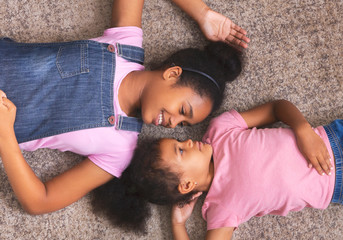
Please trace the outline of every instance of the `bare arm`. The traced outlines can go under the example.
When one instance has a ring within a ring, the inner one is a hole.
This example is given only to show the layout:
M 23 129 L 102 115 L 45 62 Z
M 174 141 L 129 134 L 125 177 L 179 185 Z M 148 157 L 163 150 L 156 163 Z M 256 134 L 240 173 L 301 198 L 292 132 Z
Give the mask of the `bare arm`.
M 142 12 L 144 3 L 144 0 L 114 0 L 113 4 L 112 13 L 112 19 L 111 26 L 113 27 L 134 26 L 141 27 Z
M 234 228 L 232 227 L 225 227 L 223 228 L 215 229 L 207 231 L 206 238 L 206 240 L 227 240 L 231 239 L 233 234 Z
M 233 234 L 234 228 L 232 227 L 223 227 L 225 228 L 221 228 L 207 231 L 206 238 L 206 240 L 227 240 L 231 239 Z M 174 240 L 189 240 L 189 237 L 187 233 L 186 227 L 181 225 L 175 226 L 173 224 L 173 234 Z
M 333 167 L 330 161 L 330 156 L 326 147 L 323 141 L 313 130 L 311 126 L 299 110 L 291 102 L 284 100 L 279 100 L 270 102 L 241 113 L 249 128 L 252 127 L 258 127 L 274 123 L 278 121 L 281 121 L 292 128 L 296 137 L 298 146 L 300 150 L 309 163 L 310 167 L 315 167 L 319 174 L 323 175 L 325 173 L 329 175 Z
M 88 159 L 83 161 L 74 167 L 60 175 L 44 183 L 37 177 L 25 160 L 19 148 L 15 135 L 13 127 L 16 109 L 14 105 L 10 100 L 3 98 L 0 103 L 0 155 L 10 183 L 19 201 L 25 210 L 32 214 L 40 214 L 58 210 L 76 201 L 93 189 L 103 184 L 114 177 L 98 167 Z
M 189 240 L 189 238 L 185 224 L 188 219 L 191 215 L 198 198 L 202 193 L 200 192 L 194 195 L 193 194 L 193 199 L 190 203 L 183 206 L 182 208 L 177 205 L 174 205 L 172 209 L 171 219 L 172 223 L 172 228 L 173 236 L 174 240 Z M 228 227 L 224 227 L 226 228 L 221 228 L 208 231 L 206 237 L 206 239 L 211 240 L 224 240 L 231 239 L 234 228 Z

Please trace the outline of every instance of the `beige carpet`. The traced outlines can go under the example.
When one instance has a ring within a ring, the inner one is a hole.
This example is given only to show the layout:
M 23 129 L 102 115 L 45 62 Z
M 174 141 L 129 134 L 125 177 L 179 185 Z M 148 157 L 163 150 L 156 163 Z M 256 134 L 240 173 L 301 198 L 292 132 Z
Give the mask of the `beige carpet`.
M 227 86 L 225 102 L 218 113 L 233 108 L 243 110 L 260 103 L 279 98 L 291 100 L 298 106 L 313 125 L 324 124 L 336 118 L 343 118 L 343 58 L 342 54 L 343 0 L 258 0 L 231 0 L 210 0 L 206 2 L 214 9 L 228 16 L 248 31 L 251 42 L 245 54 L 245 65 L 243 73 L 238 80 Z M 23 211 L 15 198 L 1 165 L 0 174 L 0 239 L 150 239 L 171 239 L 169 207 L 152 207 L 153 214 L 147 225 L 147 235 L 138 235 L 132 232 L 126 232 L 110 224 L 103 216 L 97 216 L 92 213 L 89 196 L 66 208 L 57 212 L 40 216 L 30 216 Z M 18 41 L 37 42 L 62 41 L 84 39 L 99 36 L 105 28 L 109 27 L 112 0 L 87 0 L 61 1 L 38 0 L 0 0 L 0 36 L 8 36 Z M 283 217 L 271 216 L 253 219 L 239 227 L 233 239 L 343 239 L 343 207 L 332 205 L 325 211 L 309 209 Z M 195 46 L 202 46 L 205 42 L 195 23 L 167 0 L 147 0 L 144 7 L 143 22 L 147 66 L 154 61 L 159 61 L 173 51 L 184 47 Z M 27 160 L 37 174 L 43 179 L 47 179 L 75 164 L 82 158 L 73 154 L 48 150 L 40 150 L 33 153 L 24 153 Z M 145 127 L 142 135 L 175 136 L 182 138 L 189 136 L 200 138 L 206 127 L 207 122 L 193 128 L 176 129 L 175 131 L 152 127 Z M 200 201 L 188 225 L 191 239 L 204 239 L 205 224 L 200 215 Z

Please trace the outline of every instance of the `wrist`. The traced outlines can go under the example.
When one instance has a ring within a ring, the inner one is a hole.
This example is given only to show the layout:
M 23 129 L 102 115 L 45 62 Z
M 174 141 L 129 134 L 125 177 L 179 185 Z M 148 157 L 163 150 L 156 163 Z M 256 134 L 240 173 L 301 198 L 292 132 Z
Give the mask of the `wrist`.
M 306 121 L 303 122 L 298 124 L 294 127 L 293 126 L 293 130 L 297 136 L 299 135 L 306 134 L 306 132 L 310 130 L 312 131 L 312 126 Z
M 13 130 L 9 130 L 4 133 L 5 134 L 0 135 L 0 155 L 2 155 L 4 151 L 8 150 L 14 146 L 17 146 L 18 144 L 14 131 L 14 128 Z
M 185 227 L 186 223 L 186 221 L 181 221 L 183 222 L 177 221 L 176 221 L 172 219 L 171 223 L 172 221 L 172 226 L 179 227 Z

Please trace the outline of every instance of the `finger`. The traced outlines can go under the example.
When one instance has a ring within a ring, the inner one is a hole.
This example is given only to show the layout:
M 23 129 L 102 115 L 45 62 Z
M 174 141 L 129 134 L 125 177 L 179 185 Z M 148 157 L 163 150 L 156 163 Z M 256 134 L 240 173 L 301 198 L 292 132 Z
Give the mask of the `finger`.
M 329 153 L 327 149 L 325 147 L 325 159 L 327 163 L 330 168 L 330 170 L 333 170 L 334 168 L 334 164 Z
M 247 34 L 247 31 L 240 27 L 234 23 L 232 23 L 232 29 L 234 29 L 236 31 L 241 33 L 245 35 Z
M 202 192 L 198 192 L 192 196 L 192 200 L 197 198 L 202 195 Z
M 327 175 L 331 175 L 331 171 L 329 166 L 326 161 L 322 155 L 318 155 L 317 158 L 318 161 L 322 169 Z
M 0 91 L 0 97 L 3 98 L 7 98 L 6 94 L 1 90 Z
M 227 41 L 225 42 L 232 44 L 234 46 L 240 47 L 247 48 L 247 44 L 242 42 L 242 41 L 238 39 L 231 35 L 229 35 L 225 40 Z
M 313 168 L 317 170 L 316 171 L 319 173 L 317 174 L 323 175 L 325 174 L 323 170 L 316 157 L 313 157 L 309 159 L 312 164 Z
M 9 111 L 10 110 L 15 110 L 16 108 L 16 107 L 12 101 L 11 102 L 8 98 L 4 98 L 2 99 L 3 101 L 3 105 L 7 107 Z
M 196 199 L 192 199 L 190 203 L 189 201 L 189 207 L 194 208 L 195 205 L 198 199 L 199 198 L 194 198 Z
M 246 35 L 246 31 L 235 25 L 231 30 L 230 34 L 231 34 L 235 37 L 247 43 L 251 42 L 250 41 L 250 40 Z
M 0 103 L 3 103 L 3 98 L 6 98 L 7 97 L 5 93 L 1 90 L 0 91 Z

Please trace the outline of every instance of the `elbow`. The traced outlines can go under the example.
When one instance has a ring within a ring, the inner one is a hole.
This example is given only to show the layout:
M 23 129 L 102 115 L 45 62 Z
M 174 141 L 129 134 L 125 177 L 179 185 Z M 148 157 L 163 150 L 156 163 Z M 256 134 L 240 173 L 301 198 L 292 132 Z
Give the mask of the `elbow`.
M 24 208 L 23 206 L 24 211 L 29 214 L 32 215 L 41 215 L 45 213 L 46 212 L 42 211 L 41 210 L 36 208 L 30 207 L 25 206 Z
M 51 211 L 47 211 L 44 207 L 44 205 L 36 203 L 28 203 L 24 204 L 21 204 L 24 211 L 29 214 L 32 215 L 41 215 L 49 212 Z

